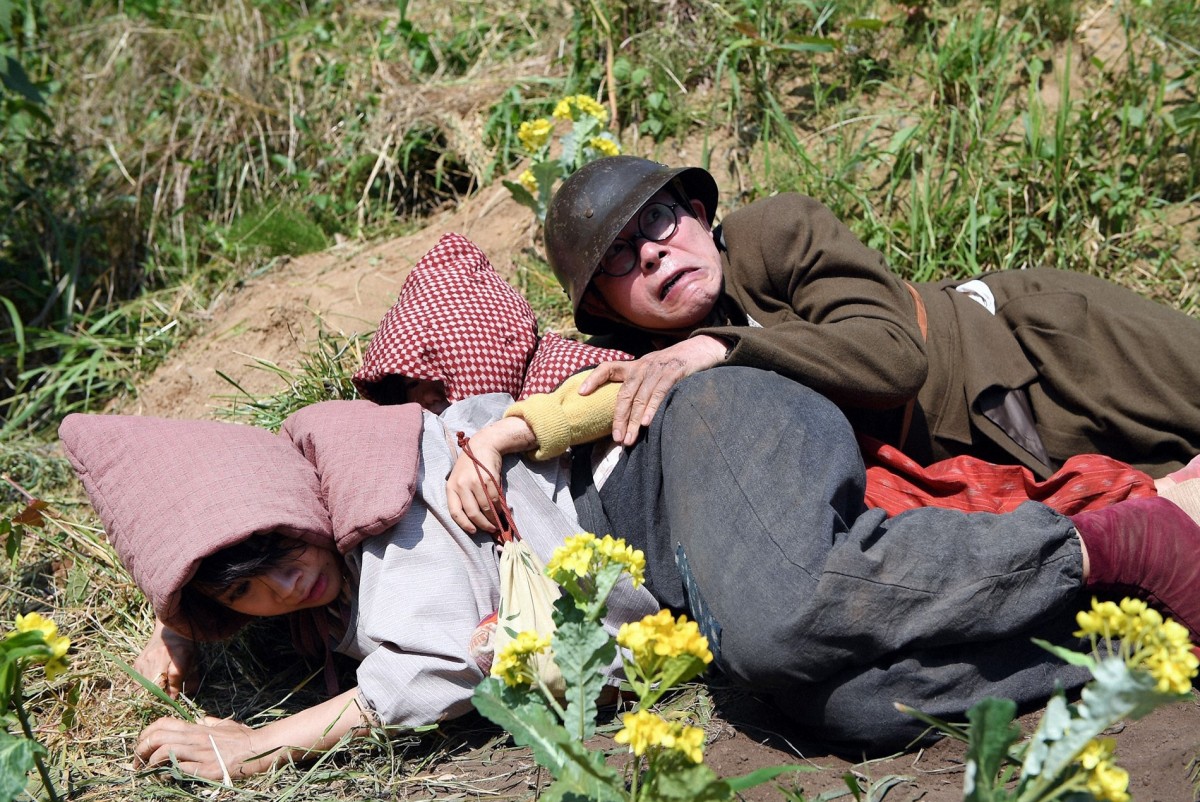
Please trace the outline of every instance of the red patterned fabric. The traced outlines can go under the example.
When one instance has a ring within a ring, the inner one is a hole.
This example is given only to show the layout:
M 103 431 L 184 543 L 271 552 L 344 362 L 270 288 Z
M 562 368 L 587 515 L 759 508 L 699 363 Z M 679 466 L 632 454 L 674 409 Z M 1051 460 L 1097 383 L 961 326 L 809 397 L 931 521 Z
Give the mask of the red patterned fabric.
M 414 266 L 404 284 L 398 300 L 384 318 L 365 353 L 363 364 L 352 379 L 362 395 L 374 399 L 375 385 L 389 375 L 442 382 L 450 403 L 484 393 L 505 392 L 516 397 L 520 392 L 526 367 L 537 344 L 537 323 L 529 304 L 497 274 L 482 250 L 462 235 L 448 233 Z
M 381 382 L 390 377 L 441 381 L 450 403 L 478 394 L 502 392 L 517 398 L 550 391 L 575 372 L 603 361 L 633 359 L 628 353 L 572 341 L 550 332 L 538 340 L 536 319 L 527 301 L 496 272 L 484 253 L 466 237 L 449 233 L 413 267 L 393 308 L 386 314 L 364 355 L 364 362 L 352 379 L 362 395 L 377 401 Z
M 957 457 L 923 467 L 893 447 L 867 437 L 859 437 L 860 445 L 867 468 L 866 503 L 871 507 L 882 508 L 892 515 L 920 507 L 936 507 L 972 512 L 1009 512 L 1027 500 L 1039 501 L 1066 515 L 1108 506 L 1119 501 L 1157 495 L 1152 477 L 1126 464 L 1101 455 L 1083 455 L 1070 458 L 1059 471 L 1047 480 L 1037 481 L 1029 470 L 1019 466 L 991 464 L 971 457 Z
M 527 371 L 518 401 L 535 394 L 551 392 L 568 377 L 585 368 L 593 367 L 601 362 L 632 360 L 633 356 L 623 351 L 598 347 L 565 338 L 553 332 L 548 332 L 540 340 Z

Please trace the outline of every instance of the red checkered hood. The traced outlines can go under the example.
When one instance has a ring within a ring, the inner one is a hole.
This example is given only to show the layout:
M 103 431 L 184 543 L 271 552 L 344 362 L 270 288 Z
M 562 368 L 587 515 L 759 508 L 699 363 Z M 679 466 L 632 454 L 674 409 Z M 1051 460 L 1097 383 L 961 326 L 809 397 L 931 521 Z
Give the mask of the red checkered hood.
M 382 320 L 364 355 L 363 364 L 352 379 L 362 395 L 372 399 L 376 384 L 389 375 L 442 382 L 450 403 L 478 394 L 502 392 L 517 398 L 552 390 L 569 375 L 603 361 L 632 358 L 624 352 L 587 345 L 549 333 L 538 342 L 536 317 L 523 297 L 500 277 L 480 248 L 460 234 L 448 233 L 412 268 L 396 303 Z
M 553 332 L 549 332 L 541 338 L 529 367 L 518 400 L 535 394 L 552 392 L 565 378 L 583 369 L 591 367 L 603 361 L 617 361 L 633 359 L 632 355 L 622 351 L 598 347 L 565 338 Z
M 537 321 L 528 303 L 500 277 L 481 250 L 464 236 L 448 233 L 413 268 L 403 286 L 398 301 L 385 316 L 364 355 L 363 364 L 352 380 L 364 396 L 371 397 L 372 385 L 389 375 L 443 382 L 448 401 L 455 402 L 474 395 L 503 391 L 515 397 L 520 391 L 527 366 L 537 344 Z

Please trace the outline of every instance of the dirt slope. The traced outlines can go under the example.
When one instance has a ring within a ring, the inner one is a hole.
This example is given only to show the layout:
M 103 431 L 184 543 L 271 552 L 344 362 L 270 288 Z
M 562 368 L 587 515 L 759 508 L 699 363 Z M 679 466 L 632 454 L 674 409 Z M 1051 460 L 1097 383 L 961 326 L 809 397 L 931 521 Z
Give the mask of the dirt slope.
M 448 231 L 464 234 L 481 247 L 501 273 L 510 274 L 513 255 L 533 243 L 533 219 L 529 211 L 512 201 L 504 187 L 497 186 L 466 202 L 458 209 L 435 218 L 426 228 L 405 237 L 369 245 L 348 242 L 321 253 L 293 259 L 262 276 L 250 280 L 217 304 L 210 322 L 140 386 L 137 398 L 119 404 L 116 412 L 182 418 L 210 418 L 237 391 L 217 373 L 223 372 L 252 394 L 270 394 L 285 389 L 278 377 L 254 365 L 256 360 L 264 360 L 286 368 L 294 367 L 301 354 L 311 346 L 321 325 L 328 331 L 349 334 L 371 332 L 394 302 L 410 267 Z

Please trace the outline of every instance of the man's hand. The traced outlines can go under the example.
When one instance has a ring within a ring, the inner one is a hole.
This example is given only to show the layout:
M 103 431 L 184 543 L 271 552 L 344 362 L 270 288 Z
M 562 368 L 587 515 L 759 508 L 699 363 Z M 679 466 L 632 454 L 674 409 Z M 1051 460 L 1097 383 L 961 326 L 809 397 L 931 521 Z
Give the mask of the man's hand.
M 133 667 L 146 678 L 160 686 L 171 698 L 177 698 L 181 692 L 191 693 L 198 679 L 198 670 L 196 664 L 196 643 L 166 627 L 157 619 L 150 639 L 133 663 Z
M 200 777 L 220 781 L 228 774 L 231 780 L 262 772 L 270 768 L 280 754 L 274 753 L 249 760 L 264 751 L 255 746 L 255 730 L 234 720 L 205 717 L 201 723 L 191 723 L 175 718 L 163 717 L 150 724 L 142 733 L 135 747 L 135 755 L 144 765 L 152 767 L 171 763 L 172 755 L 182 771 Z
M 605 362 L 596 367 L 579 388 L 580 395 L 587 395 L 607 382 L 621 382 L 622 386 L 617 396 L 612 435 L 614 441 L 629 447 L 636 441 L 640 428 L 649 425 L 662 402 L 672 387 L 687 376 L 720 363 L 726 354 L 727 346 L 723 340 L 706 335 L 698 335 L 632 361 Z

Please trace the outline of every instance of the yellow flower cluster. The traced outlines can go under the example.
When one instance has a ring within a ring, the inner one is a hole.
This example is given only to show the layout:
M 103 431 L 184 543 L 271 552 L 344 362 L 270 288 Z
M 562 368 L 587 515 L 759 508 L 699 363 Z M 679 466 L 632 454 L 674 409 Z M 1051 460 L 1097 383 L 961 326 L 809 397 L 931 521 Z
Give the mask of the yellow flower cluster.
M 553 111 L 552 116 L 557 119 L 570 120 L 577 119 L 575 112 L 591 117 L 602 123 L 606 122 L 608 118 L 608 112 L 600 103 L 585 95 L 573 95 L 560 100 Z
M 1128 666 L 1146 670 L 1157 682 L 1157 691 L 1164 693 L 1186 694 L 1192 687 L 1191 680 L 1196 677 L 1200 661 L 1193 652 L 1186 628 L 1172 620 L 1167 620 L 1141 600 L 1126 598 L 1119 603 L 1093 601 L 1091 611 L 1082 611 L 1076 616 L 1080 629 L 1075 634 L 1081 637 L 1090 637 L 1094 643 L 1101 638 L 1110 646 L 1113 639 L 1121 639 L 1121 652 Z
M 536 194 L 539 189 L 537 180 L 533 173 L 530 169 L 525 169 L 518 177 L 517 182 L 527 190 L 531 194 Z
M 1093 739 L 1084 748 L 1076 760 L 1086 772 L 1086 783 L 1089 793 L 1099 802 L 1129 802 L 1130 796 L 1127 791 L 1129 777 L 1126 771 L 1116 766 L 1112 761 L 1115 745 L 1114 739 Z
M 596 574 L 607 565 L 620 563 L 630 575 L 634 585 L 639 586 L 644 582 L 645 558 L 642 552 L 627 545 L 623 539 L 615 539 L 608 535 L 598 539 L 593 533 L 582 533 L 570 537 L 555 551 L 546 567 L 546 573 L 561 585 L 572 579 Z
M 53 620 L 46 618 L 38 613 L 30 613 L 26 615 L 18 614 L 15 619 L 15 631 L 10 633 L 7 637 L 12 637 L 20 633 L 33 632 L 40 632 L 45 645 L 49 648 L 50 654 L 45 663 L 45 673 L 48 680 L 52 681 L 67 670 L 65 657 L 70 647 L 70 641 L 67 637 L 58 635 L 57 625 Z
M 550 645 L 550 639 L 531 631 L 523 631 L 514 639 L 504 646 L 494 660 L 491 671 L 492 675 L 502 679 L 508 687 L 531 685 L 534 679 L 530 658 L 547 650 Z
M 658 672 L 666 660 L 678 656 L 691 655 L 707 665 L 714 659 L 706 638 L 699 633 L 697 624 L 682 615 L 676 620 L 669 610 L 661 610 L 656 614 L 644 617 L 640 622 L 621 624 L 617 638 L 618 644 L 630 650 L 634 662 L 644 676 L 651 676 Z
M 522 122 L 518 130 L 517 136 L 529 153 L 537 152 L 549 139 L 553 130 L 553 124 L 550 119 L 542 118 Z
M 703 761 L 704 731 L 699 728 L 671 722 L 649 712 L 639 711 L 623 715 L 623 728 L 613 737 L 617 743 L 629 745 L 631 751 L 640 757 L 653 748 L 672 750 L 679 753 L 692 762 L 698 764 Z
M 605 156 L 615 156 L 620 154 L 620 146 L 613 140 L 597 136 L 589 139 L 587 145 Z

